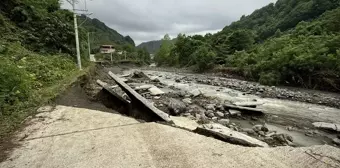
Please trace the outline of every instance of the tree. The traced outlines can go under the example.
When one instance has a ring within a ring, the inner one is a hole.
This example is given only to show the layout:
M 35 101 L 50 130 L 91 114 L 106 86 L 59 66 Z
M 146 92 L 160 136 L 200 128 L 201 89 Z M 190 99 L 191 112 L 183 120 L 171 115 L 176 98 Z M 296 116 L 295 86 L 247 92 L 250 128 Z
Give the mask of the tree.
M 200 72 L 205 71 L 213 67 L 214 63 L 214 58 L 215 60 L 216 55 L 213 51 L 211 47 L 207 45 L 202 45 L 192 54 L 191 58 L 193 58 L 195 62 L 196 68 L 196 70 Z
M 167 60 L 168 62 L 170 58 L 170 53 L 173 47 L 173 44 L 172 44 L 170 36 L 167 33 L 162 40 L 162 43 L 160 48 L 156 54 L 155 56 L 155 60 L 158 65 L 163 65 L 167 64 Z
M 240 51 L 249 49 L 254 43 L 255 42 L 253 33 L 251 31 L 247 30 L 236 30 L 228 39 L 229 51 L 230 53 L 234 53 L 236 51 Z

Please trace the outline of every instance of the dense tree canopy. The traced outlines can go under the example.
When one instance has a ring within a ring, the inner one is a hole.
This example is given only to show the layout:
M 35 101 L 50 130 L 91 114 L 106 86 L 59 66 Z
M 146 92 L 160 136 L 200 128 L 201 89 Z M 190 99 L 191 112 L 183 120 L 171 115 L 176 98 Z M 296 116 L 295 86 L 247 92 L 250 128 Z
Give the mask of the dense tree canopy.
M 264 84 L 273 85 L 282 84 L 329 90 L 340 91 L 340 1 L 336 0 L 278 0 L 275 4 L 272 3 L 254 12 L 248 16 L 242 16 L 240 20 L 226 27 L 220 32 L 213 35 L 209 34 L 205 36 L 187 36 L 183 34 L 179 34 L 174 45 L 165 49 L 161 47 L 163 57 L 158 57 L 155 61 L 160 65 L 194 66 L 196 70 L 202 71 L 211 68 L 215 65 L 220 64 L 233 69 L 237 74 L 242 75 L 251 80 L 256 80 Z

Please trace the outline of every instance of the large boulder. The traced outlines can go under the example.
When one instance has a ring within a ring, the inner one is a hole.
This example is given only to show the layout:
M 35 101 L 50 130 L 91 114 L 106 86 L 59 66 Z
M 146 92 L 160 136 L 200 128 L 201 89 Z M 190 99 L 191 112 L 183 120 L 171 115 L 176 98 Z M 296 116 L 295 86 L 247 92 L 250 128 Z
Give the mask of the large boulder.
M 148 78 L 147 75 L 146 75 L 141 71 L 134 71 L 131 77 L 134 78 Z
M 186 112 L 186 107 L 185 103 L 179 100 L 172 98 L 170 98 L 169 101 L 168 105 L 168 109 L 171 115 L 177 116 L 178 115 L 182 113 Z

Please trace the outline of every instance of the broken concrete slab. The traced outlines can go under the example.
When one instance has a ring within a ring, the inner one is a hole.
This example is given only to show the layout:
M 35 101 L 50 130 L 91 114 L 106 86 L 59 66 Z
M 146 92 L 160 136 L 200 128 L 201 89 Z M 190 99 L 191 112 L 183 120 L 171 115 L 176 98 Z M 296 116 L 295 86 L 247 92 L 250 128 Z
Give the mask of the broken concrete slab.
M 228 110 L 230 115 L 233 116 L 241 114 L 241 112 L 237 110 L 233 110 L 232 109 Z
M 152 87 L 148 89 L 152 96 L 157 96 L 165 94 L 165 92 L 164 92 L 160 89 L 155 86 L 153 87 Z
M 132 74 L 124 74 L 119 76 L 122 78 L 128 77 Z
M 321 122 L 313 122 L 315 123 L 311 123 L 316 127 L 322 129 L 324 129 L 334 131 L 340 132 L 340 125 L 338 124 L 331 123 Z
M 247 102 L 237 102 L 233 103 L 234 105 L 243 107 L 256 108 L 256 107 L 264 104 L 265 103 L 258 102 L 251 101 Z
M 204 135 L 208 136 L 212 136 L 223 141 L 225 141 L 234 144 L 253 147 L 269 147 L 267 143 L 261 141 L 244 134 L 236 131 L 234 131 L 229 128 L 219 124 L 205 124 L 203 125 L 198 127 L 193 131 L 195 132 Z
M 187 117 L 181 117 L 175 116 L 171 116 L 171 118 L 176 126 L 192 131 L 196 129 L 199 125 L 195 120 L 190 119 Z
M 104 89 L 120 100 L 122 102 L 127 105 L 129 104 L 129 102 L 121 96 L 117 94 L 117 93 L 112 90 L 111 85 L 110 87 L 107 83 L 100 80 L 95 81 L 97 82 L 97 84 L 104 88 Z
M 227 109 L 229 109 L 238 110 L 242 112 L 246 112 L 260 115 L 263 115 L 264 113 L 262 109 L 250 108 L 246 107 L 236 106 L 228 104 L 226 104 L 223 106 Z
M 134 90 L 129 86 L 125 83 L 117 76 L 110 71 L 109 74 L 114 80 L 121 88 L 131 99 L 132 100 L 131 103 L 137 106 L 140 106 L 142 110 L 139 111 L 146 113 L 147 113 L 153 116 L 154 117 L 156 117 L 161 120 L 168 122 L 172 122 L 172 121 L 166 113 L 158 109 L 151 104 L 143 97 Z
M 102 80 L 97 80 L 97 84 L 101 86 L 103 88 L 99 94 L 97 94 L 98 99 L 107 107 L 110 108 L 115 109 L 119 112 L 124 114 L 128 114 L 129 113 L 129 109 L 131 109 L 131 105 L 129 101 L 129 97 L 127 96 L 117 94 L 111 87 L 111 86 L 106 83 L 101 81 Z

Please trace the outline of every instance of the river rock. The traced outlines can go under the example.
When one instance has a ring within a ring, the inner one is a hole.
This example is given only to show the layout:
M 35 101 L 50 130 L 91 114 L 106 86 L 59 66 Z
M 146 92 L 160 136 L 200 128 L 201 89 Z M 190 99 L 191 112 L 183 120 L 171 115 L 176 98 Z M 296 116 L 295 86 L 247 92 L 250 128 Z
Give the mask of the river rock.
M 339 145 L 340 145 L 340 139 L 338 138 L 334 138 L 332 141 L 334 144 Z
M 223 118 L 224 117 L 224 113 L 220 112 L 216 112 L 216 114 L 215 115 L 220 118 Z
M 194 89 L 196 90 L 193 90 L 189 92 L 193 97 L 197 97 L 201 95 L 202 94 L 200 90 L 198 89 Z
M 192 104 L 192 99 L 190 98 L 186 98 L 182 100 L 184 103 L 188 104 Z
M 152 96 L 157 96 L 165 94 L 165 92 L 164 92 L 155 86 L 148 89 L 150 91 Z
M 158 78 L 155 78 L 151 79 L 151 82 L 160 83 L 160 80 Z
M 216 109 L 221 111 L 225 111 L 225 109 L 223 105 L 218 105 L 217 104 Z
M 186 106 L 182 101 L 172 98 L 169 99 L 168 109 L 170 113 L 171 114 L 176 116 L 180 114 L 185 112 L 186 110 Z
M 249 135 L 257 135 L 257 134 L 253 129 L 247 128 L 243 128 L 242 131 L 247 133 Z
M 268 144 L 244 134 L 233 130 L 229 128 L 219 124 L 204 124 L 204 125 L 197 127 L 196 130 L 193 131 L 207 136 L 212 136 L 221 140 L 235 144 L 247 146 L 256 147 L 268 147 Z
M 225 126 L 229 125 L 230 121 L 229 119 L 222 119 L 218 120 L 218 123 L 224 126 Z
M 329 123 L 323 122 L 317 122 L 313 123 L 314 126 L 318 128 L 330 130 L 340 132 L 340 125 L 338 124 Z
M 267 126 L 265 125 L 263 125 L 261 129 L 261 131 L 265 132 L 269 132 L 269 130 Z
M 264 131 L 259 131 L 258 134 L 262 136 L 265 136 L 266 135 Z
M 206 116 L 210 118 L 216 117 L 215 116 L 212 110 L 208 110 L 206 113 Z
M 214 111 L 215 109 L 215 105 L 213 104 L 207 104 L 205 107 L 206 110 L 210 110 Z
M 292 136 L 291 136 L 287 134 L 273 134 L 275 135 L 271 136 L 275 141 L 278 141 L 276 142 L 282 145 L 290 144 L 294 141 L 293 140 Z
M 143 72 L 139 71 L 135 71 L 134 73 L 133 71 L 132 78 L 148 78 Z
M 263 126 L 261 125 L 256 125 L 251 128 L 256 132 L 257 132 L 261 131 Z

